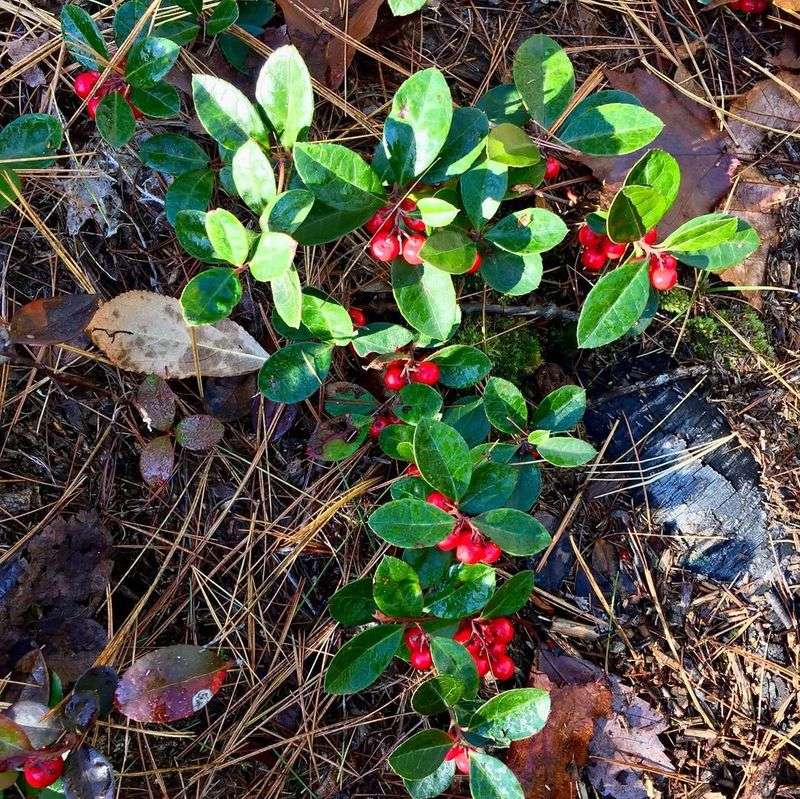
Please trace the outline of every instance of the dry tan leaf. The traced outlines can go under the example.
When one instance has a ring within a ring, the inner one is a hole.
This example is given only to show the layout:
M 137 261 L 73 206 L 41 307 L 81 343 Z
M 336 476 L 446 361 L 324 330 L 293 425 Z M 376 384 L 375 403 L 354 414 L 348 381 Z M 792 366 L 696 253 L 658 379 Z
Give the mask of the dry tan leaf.
M 800 0 L 773 0 L 775 6 L 785 11 L 797 13 L 800 13 Z
M 288 38 L 302 53 L 312 75 L 330 87 L 337 88 L 341 83 L 356 50 L 344 41 L 341 35 L 332 35 L 314 18 L 319 16 L 360 43 L 367 37 L 375 25 L 378 11 L 385 0 L 277 0 L 286 21 Z
M 86 328 L 94 342 L 114 364 L 125 370 L 156 375 L 165 378 L 186 378 L 196 374 L 189 326 L 185 323 L 177 299 L 145 291 L 129 291 L 118 296 L 101 306 Z M 210 377 L 225 377 L 257 371 L 268 358 L 268 353 L 240 326 L 229 319 L 217 323 L 193 328 L 201 374 Z
M 675 91 L 658 77 L 643 69 L 622 73 L 611 70 L 606 73 L 613 88 L 630 92 L 639 98 L 647 108 L 663 120 L 665 128 L 647 149 L 660 148 L 672 154 L 680 164 L 682 180 L 679 196 L 669 213 L 659 225 L 659 231 L 663 234 L 671 231 L 681 224 L 695 217 L 709 212 L 729 191 L 738 161 L 724 150 L 728 139 L 719 132 L 711 115 L 704 107 L 682 94 Z M 621 186 L 629 169 L 644 153 L 640 151 L 629 155 L 612 158 L 585 157 L 580 158 L 604 184 L 604 198 L 608 203 Z

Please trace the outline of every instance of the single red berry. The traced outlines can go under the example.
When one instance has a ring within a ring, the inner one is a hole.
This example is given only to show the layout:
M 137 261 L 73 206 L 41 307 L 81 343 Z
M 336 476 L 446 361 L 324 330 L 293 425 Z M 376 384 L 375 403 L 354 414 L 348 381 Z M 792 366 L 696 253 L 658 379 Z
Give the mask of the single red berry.
M 470 268 L 467 272 L 467 274 L 472 274 L 476 273 L 480 270 L 482 263 L 482 258 L 480 253 L 476 253 L 475 258 Z
M 454 503 L 441 492 L 433 491 L 427 495 L 426 500 L 429 503 L 447 512 L 451 512 L 455 507 Z
M 651 258 L 649 265 L 649 277 L 652 287 L 658 291 L 667 291 L 672 289 L 677 283 L 677 268 L 673 265 L 665 264 L 665 257 L 655 256 Z
M 488 673 L 490 666 L 488 659 L 482 656 L 478 656 L 473 658 L 475 663 L 478 674 L 481 677 L 485 676 Z
M 491 541 L 489 541 L 484 544 L 482 561 L 487 564 L 492 564 L 498 561 L 502 555 L 502 551 L 498 545 Z
M 416 266 L 423 263 L 423 259 L 420 257 L 419 252 L 427 240 L 425 236 L 420 234 L 413 234 L 406 239 L 403 245 L 402 252 L 403 258 L 408 264 Z
M 404 216 L 404 222 L 407 228 L 415 232 L 424 232 L 426 229 L 426 224 L 422 218 L 410 216 Z
M 515 671 L 515 665 L 513 660 L 506 655 L 498 658 L 492 662 L 491 667 L 492 672 L 495 678 L 500 681 L 505 681 L 513 678 Z
M 87 113 L 90 119 L 95 119 L 96 115 L 97 109 L 103 97 L 96 95 L 88 101 L 86 108 Z
M 482 543 L 469 541 L 464 543 L 459 544 L 456 549 L 456 558 L 459 562 L 470 565 L 479 563 L 483 559 L 484 547 Z
M 397 391 L 404 387 L 408 382 L 404 372 L 405 364 L 399 365 L 398 362 L 392 362 L 387 367 L 383 376 L 383 381 L 384 385 L 388 390 Z
M 376 212 L 373 216 L 368 219 L 364 226 L 367 231 L 372 234 L 376 233 L 383 228 L 389 229 L 392 225 L 393 221 L 393 215 L 390 208 L 384 207 Z
M 548 181 L 556 179 L 560 174 L 562 167 L 561 163 L 554 156 L 548 156 L 545 163 L 544 179 Z
M 402 212 L 406 213 L 413 212 L 418 207 L 415 201 L 409 197 L 406 197 L 400 202 L 399 209 Z
M 414 650 L 410 656 L 410 663 L 412 667 L 418 670 L 427 670 L 431 668 L 432 664 L 432 658 L 429 647 L 428 649 Z
M 668 253 L 663 253 L 660 257 L 661 266 L 664 268 L 675 270 L 677 269 L 678 263 L 677 259 L 672 255 Z
M 410 373 L 411 381 L 415 383 L 419 383 L 427 385 L 434 385 L 439 382 L 441 375 L 440 367 L 433 361 L 424 361 L 419 363 Z
M 470 757 L 469 750 L 462 748 L 462 752 L 457 755 L 455 759 L 456 768 L 463 774 L 469 774 L 470 770 Z
M 645 244 L 652 245 L 656 243 L 658 237 L 658 233 L 657 228 L 653 228 L 646 233 L 642 240 Z
M 493 640 L 508 644 L 513 640 L 515 634 L 513 625 L 506 617 L 499 617 L 490 621 L 488 627 L 491 631 L 491 635 Z
M 44 788 L 52 784 L 61 776 L 63 769 L 63 760 L 59 757 L 48 760 L 35 760 L 31 758 L 25 761 L 23 769 L 24 778 L 31 787 L 39 789 Z
M 609 240 L 603 245 L 602 252 L 606 259 L 613 260 L 620 259 L 626 251 L 627 245 L 623 243 L 616 243 Z
M 600 271 L 606 263 L 606 258 L 603 250 L 587 249 L 581 253 L 581 263 L 586 270 L 594 272 Z
M 456 529 L 435 545 L 439 550 L 445 552 L 454 550 L 461 543 L 462 535 L 458 527 Z
M 473 632 L 470 622 L 462 621 L 453 637 L 456 642 L 463 644 L 467 644 L 473 636 Z
M 404 642 L 410 651 L 421 650 L 427 647 L 427 639 L 423 630 L 418 626 L 414 626 L 406 629 L 404 633 Z
M 491 660 L 495 660 L 506 655 L 507 655 L 507 644 L 501 641 L 497 641 L 488 646 L 488 653 Z
M 370 252 L 375 259 L 380 262 L 389 262 L 397 258 L 400 253 L 401 245 L 399 237 L 395 233 L 379 230 L 373 237 L 370 244 Z
M 364 327 L 367 323 L 367 319 L 365 313 L 359 308 L 352 307 L 348 309 L 348 313 L 353 323 L 357 327 Z
M 415 477 L 420 475 L 419 467 L 414 463 L 410 463 L 406 468 L 403 473 L 407 476 Z
M 86 71 L 78 74 L 75 79 L 73 85 L 73 92 L 81 99 L 86 99 L 100 78 L 100 73 L 96 71 Z
M 578 242 L 584 247 L 591 249 L 597 249 L 604 241 L 606 237 L 601 234 L 599 234 L 590 228 L 588 224 L 584 224 L 579 230 L 578 235 Z
M 386 415 L 381 415 L 374 419 L 369 430 L 369 436 L 374 439 L 377 439 L 384 428 L 394 423 L 393 417 Z

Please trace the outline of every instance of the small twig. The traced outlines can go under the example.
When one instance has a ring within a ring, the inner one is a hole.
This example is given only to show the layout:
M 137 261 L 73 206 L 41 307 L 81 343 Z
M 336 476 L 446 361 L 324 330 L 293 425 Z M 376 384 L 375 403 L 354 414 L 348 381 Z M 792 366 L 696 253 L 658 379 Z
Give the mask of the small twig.
M 477 303 L 464 303 L 461 307 L 462 312 L 466 314 L 473 314 L 484 313 L 493 315 L 526 317 L 543 321 L 557 320 L 567 322 L 575 322 L 579 316 L 576 312 L 563 308 L 551 303 L 540 305 L 528 305 L 511 306 Z

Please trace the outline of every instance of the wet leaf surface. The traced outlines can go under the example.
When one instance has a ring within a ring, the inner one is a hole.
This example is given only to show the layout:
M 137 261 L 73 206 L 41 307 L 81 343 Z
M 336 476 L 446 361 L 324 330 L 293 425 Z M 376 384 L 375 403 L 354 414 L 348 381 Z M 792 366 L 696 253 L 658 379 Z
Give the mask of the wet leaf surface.
M 70 753 L 65 762 L 62 779 L 66 799 L 112 799 L 115 792 L 115 781 L 112 767 L 104 755 L 98 751 L 87 746 L 82 746 Z

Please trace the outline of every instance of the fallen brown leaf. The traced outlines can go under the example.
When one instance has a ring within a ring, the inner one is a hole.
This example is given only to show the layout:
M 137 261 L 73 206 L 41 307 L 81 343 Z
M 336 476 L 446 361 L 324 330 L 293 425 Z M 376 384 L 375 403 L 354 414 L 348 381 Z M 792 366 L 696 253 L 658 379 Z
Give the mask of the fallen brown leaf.
M 800 0 L 773 0 L 775 6 L 783 10 L 791 12 L 800 12 Z
M 14 315 L 10 324 L 10 338 L 15 343 L 38 346 L 67 342 L 79 336 L 91 319 L 97 307 L 98 299 L 96 295 L 64 295 L 55 297 L 35 300 L 22 306 Z
M 185 324 L 178 299 L 144 291 L 129 291 L 118 296 L 101 306 L 88 325 L 87 330 L 94 342 L 117 367 L 130 371 L 155 374 L 166 379 L 191 377 L 196 374 L 190 328 Z M 223 320 L 213 325 L 205 325 L 193 328 L 200 371 L 203 376 L 222 377 L 244 374 L 258 370 L 268 358 L 268 354 L 241 326 L 230 320 Z

